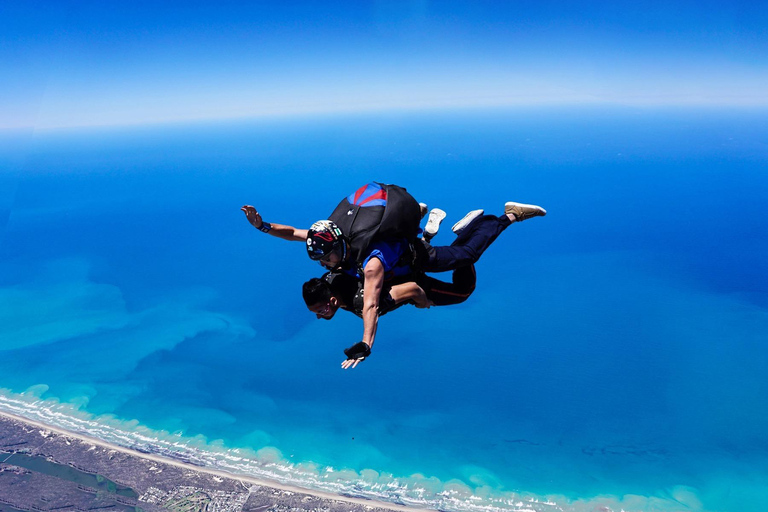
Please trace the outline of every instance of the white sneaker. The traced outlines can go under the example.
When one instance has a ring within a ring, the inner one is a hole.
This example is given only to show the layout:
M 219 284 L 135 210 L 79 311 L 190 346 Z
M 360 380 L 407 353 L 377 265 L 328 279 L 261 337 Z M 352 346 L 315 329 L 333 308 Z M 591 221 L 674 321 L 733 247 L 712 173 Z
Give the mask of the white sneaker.
M 425 203 L 419 203 L 420 211 L 420 218 L 423 218 L 427 213 L 428 209 L 428 205 Z
M 424 232 L 424 238 L 428 241 L 435 236 L 438 232 L 441 222 L 446 218 L 446 212 L 438 208 L 433 208 L 429 213 L 428 221 L 425 227 Z
M 475 218 L 484 214 L 484 209 L 479 209 L 477 210 L 471 211 L 464 216 L 460 221 L 453 225 L 452 230 L 458 236 Z

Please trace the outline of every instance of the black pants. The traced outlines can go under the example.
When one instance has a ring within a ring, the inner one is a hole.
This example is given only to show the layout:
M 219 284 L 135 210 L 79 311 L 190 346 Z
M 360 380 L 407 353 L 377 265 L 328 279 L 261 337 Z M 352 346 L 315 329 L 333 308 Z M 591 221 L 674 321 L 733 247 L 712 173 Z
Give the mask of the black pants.
M 511 223 L 507 216 L 498 216 L 486 215 L 477 218 L 470 223 L 451 245 L 434 247 L 422 241 L 422 247 L 418 249 L 421 268 L 424 272 L 443 272 L 453 270 L 452 282 L 446 282 L 424 275 L 416 281 L 424 290 L 430 300 L 437 306 L 457 304 L 465 301 L 475 291 L 476 281 L 476 274 L 474 266 L 484 252 Z
M 473 220 L 462 232 L 450 246 L 442 246 L 434 247 L 422 240 L 417 249 L 419 256 L 419 264 L 422 271 L 427 272 L 443 272 L 453 270 L 472 265 L 477 262 L 483 253 L 511 223 L 506 215 L 501 216 L 485 215 Z
M 457 304 L 464 302 L 472 294 L 475 289 L 476 283 L 476 275 L 474 265 L 470 265 L 459 268 L 453 271 L 452 282 L 444 282 L 429 276 L 422 276 L 416 281 L 424 290 L 429 300 L 436 306 L 443 306 Z

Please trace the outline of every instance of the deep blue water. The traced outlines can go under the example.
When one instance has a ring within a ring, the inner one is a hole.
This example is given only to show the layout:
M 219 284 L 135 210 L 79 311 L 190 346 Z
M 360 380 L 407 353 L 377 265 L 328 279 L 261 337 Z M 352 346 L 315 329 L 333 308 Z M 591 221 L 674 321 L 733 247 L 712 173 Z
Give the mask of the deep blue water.
M 352 469 L 365 480 L 390 474 L 406 483 L 425 478 L 437 492 L 459 480 L 479 496 L 509 492 L 602 502 L 596 497 L 638 495 L 664 501 L 623 502 L 627 510 L 763 510 L 768 504 L 768 347 L 768 223 L 764 211 L 768 188 L 768 119 L 765 112 L 543 109 L 527 110 L 395 114 L 1 135 L 0 224 L 5 226 L 0 255 L 0 386 L 8 397 L 36 397 L 68 403 L 100 421 L 134 420 L 150 429 L 206 438 L 212 449 L 275 447 L 280 461 Z M 360 339 L 362 323 L 351 315 L 322 323 L 306 310 L 300 296 L 300 283 L 322 271 L 305 256 L 304 247 L 265 236 L 249 226 L 238 207 L 254 203 L 267 220 L 303 227 L 329 214 L 340 198 L 370 180 L 403 184 L 418 199 L 449 212 L 435 243 L 450 244 L 450 226 L 472 208 L 500 214 L 506 200 L 538 203 L 550 214 L 509 228 L 478 262 L 478 289 L 466 304 L 424 311 L 405 307 L 382 319 L 373 356 L 353 371 L 341 371 L 342 349 Z

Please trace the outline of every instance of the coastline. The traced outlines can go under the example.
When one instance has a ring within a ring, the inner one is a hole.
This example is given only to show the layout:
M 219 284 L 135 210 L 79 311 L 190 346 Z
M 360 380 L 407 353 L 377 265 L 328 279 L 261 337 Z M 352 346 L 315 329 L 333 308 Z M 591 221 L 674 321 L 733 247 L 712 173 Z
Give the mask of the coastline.
M 44 444 L 50 443 L 52 434 L 69 445 L 74 441 L 78 441 L 83 445 L 81 450 L 92 451 L 96 446 L 112 452 L 117 452 L 140 460 L 183 470 L 187 476 L 189 472 L 241 484 L 243 488 L 251 490 L 245 484 L 258 487 L 272 495 L 279 504 L 281 497 L 295 499 L 294 495 L 304 496 L 303 502 L 309 497 L 321 501 L 313 506 L 327 510 L 352 510 L 363 506 L 367 510 L 422 512 L 427 509 L 341 495 L 289 485 L 249 476 L 230 473 L 222 470 L 196 465 L 150 453 L 140 451 L 110 443 L 82 434 L 73 432 L 0 410 L 0 425 L 9 421 L 19 423 L 23 426 L 39 429 L 38 435 L 46 439 Z M 71 461 L 57 461 L 55 462 L 76 467 Z

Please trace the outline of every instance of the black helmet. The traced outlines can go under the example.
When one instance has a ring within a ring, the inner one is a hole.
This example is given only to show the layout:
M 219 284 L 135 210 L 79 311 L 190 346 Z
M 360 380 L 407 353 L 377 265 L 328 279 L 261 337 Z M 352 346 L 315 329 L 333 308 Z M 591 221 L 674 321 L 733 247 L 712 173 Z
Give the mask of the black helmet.
M 346 258 L 347 246 L 346 240 L 341 231 L 335 223 L 329 220 L 321 220 L 316 222 L 310 227 L 307 237 L 307 249 L 309 257 L 314 260 L 319 260 L 334 251 L 338 251 L 341 262 Z

